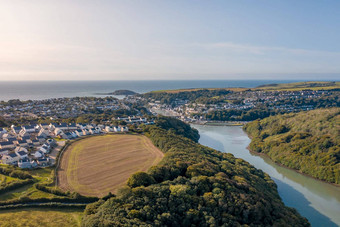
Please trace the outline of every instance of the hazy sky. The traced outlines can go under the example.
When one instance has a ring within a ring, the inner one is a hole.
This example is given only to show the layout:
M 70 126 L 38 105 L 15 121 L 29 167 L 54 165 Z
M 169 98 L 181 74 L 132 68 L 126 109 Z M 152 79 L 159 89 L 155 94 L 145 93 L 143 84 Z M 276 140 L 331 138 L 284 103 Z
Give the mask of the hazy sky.
M 340 79 L 340 1 L 294 0 L 255 0 L 220 1 L 214 0 L 167 0 L 121 0 L 0 0 L 0 80 L 7 80 L 124 79 L 278 79 Z

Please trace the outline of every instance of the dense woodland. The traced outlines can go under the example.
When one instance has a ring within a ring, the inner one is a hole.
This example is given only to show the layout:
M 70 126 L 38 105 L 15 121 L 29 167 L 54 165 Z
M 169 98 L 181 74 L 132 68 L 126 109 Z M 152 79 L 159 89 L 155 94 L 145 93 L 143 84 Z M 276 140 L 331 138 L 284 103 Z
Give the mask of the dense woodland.
M 178 120 L 175 118 L 171 118 L 162 116 L 158 116 L 156 120 L 155 119 L 156 126 L 157 126 L 163 129 L 168 130 L 174 133 L 175 134 L 183 136 L 188 138 L 196 142 L 198 142 L 198 141 L 200 137 L 197 129 L 191 128 L 190 125 L 187 124 L 182 121 Z
M 333 183 L 340 184 L 340 116 L 340 108 L 330 108 L 326 109 L 320 109 L 292 114 L 278 115 L 261 120 L 257 120 L 247 124 L 244 128 L 247 133 L 253 138 L 249 148 L 253 151 L 264 153 L 276 162 L 291 168 L 295 169 L 319 179 Z
M 258 119 L 262 119 L 279 113 L 283 113 L 283 111 L 281 110 L 270 109 L 264 105 L 263 105 L 258 106 L 258 107 L 250 109 L 232 109 L 213 111 L 206 114 L 204 116 L 206 119 L 218 121 L 250 121 Z
M 161 118 L 159 125 L 145 126 L 144 133 L 152 140 L 155 145 L 165 153 L 163 160 L 156 166 L 151 167 L 147 173 L 143 172 L 136 173 L 129 178 L 127 185 L 120 190 L 116 197 L 112 197 L 106 201 L 101 200 L 87 206 L 83 220 L 83 226 L 200 226 L 238 226 L 242 225 L 261 226 L 309 226 L 308 221 L 300 216 L 296 210 L 284 206 L 277 192 L 276 184 L 262 171 L 257 169 L 242 159 L 237 159 L 231 154 L 223 153 L 196 143 L 198 136 L 197 131 L 193 130 L 189 134 L 195 135 L 192 139 L 181 136 L 183 130 L 190 130 L 189 126 L 184 127 L 178 120 L 167 118 Z M 183 129 L 174 128 L 178 126 Z

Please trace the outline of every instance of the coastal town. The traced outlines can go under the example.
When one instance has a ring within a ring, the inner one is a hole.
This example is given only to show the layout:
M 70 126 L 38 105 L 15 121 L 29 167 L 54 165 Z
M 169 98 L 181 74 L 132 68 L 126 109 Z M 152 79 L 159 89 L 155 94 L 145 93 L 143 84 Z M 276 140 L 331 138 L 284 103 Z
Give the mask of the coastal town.
M 58 98 L 42 100 L 34 100 L 22 101 L 18 100 L 0 101 L 0 159 L 3 164 L 15 165 L 21 168 L 34 168 L 54 165 L 56 157 L 67 141 L 87 136 L 109 133 L 129 132 L 129 127 L 137 127 L 141 124 L 153 124 L 152 115 L 166 115 L 175 117 L 185 122 L 203 124 L 218 122 L 230 122 L 237 125 L 246 123 L 255 119 L 278 113 L 284 113 L 304 111 L 319 108 L 321 104 L 328 107 L 339 106 L 339 91 L 335 90 L 260 91 L 246 90 L 238 91 L 226 90 L 202 90 L 179 93 L 165 93 L 160 96 L 156 93 L 128 95 L 121 99 L 110 96 L 101 98 L 93 97 Z M 1 125 L 1 120 L 12 123 L 6 127 Z
M 311 110 L 315 109 L 315 108 L 336 106 L 340 105 L 338 97 L 340 91 L 318 90 L 277 91 L 249 91 L 230 92 L 216 96 L 206 97 L 201 97 L 199 96 L 189 99 L 184 95 L 181 97 L 175 94 L 167 94 L 170 96 L 172 95 L 176 97 L 169 102 L 163 101 L 156 96 L 147 99 L 150 110 L 154 113 L 158 113 L 177 117 L 187 122 L 195 122 L 226 121 L 235 121 L 236 117 L 232 116 L 238 113 L 246 113 L 250 111 L 259 109 L 281 113 L 297 112 Z M 223 113 L 223 112 L 234 111 L 235 113 L 227 119 L 217 119 L 214 115 L 216 112 Z M 254 119 L 239 119 L 242 121 L 247 122 Z M 334 102 L 330 101 L 334 97 Z

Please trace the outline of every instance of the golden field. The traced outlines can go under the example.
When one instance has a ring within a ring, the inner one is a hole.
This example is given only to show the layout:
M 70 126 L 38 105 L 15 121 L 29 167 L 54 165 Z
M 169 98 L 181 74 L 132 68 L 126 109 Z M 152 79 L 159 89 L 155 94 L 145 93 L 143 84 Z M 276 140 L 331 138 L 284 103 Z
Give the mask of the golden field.
M 158 163 L 163 158 L 163 153 L 155 147 L 147 137 L 139 135 L 117 134 L 111 134 L 113 135 L 97 136 L 91 137 L 75 142 L 68 147 L 63 154 L 57 175 L 58 179 L 58 186 L 65 191 L 75 191 L 83 195 L 90 196 L 96 196 L 101 197 L 106 195 L 110 192 L 115 192 L 121 186 L 125 184 L 130 175 L 138 171 L 145 171 L 150 167 Z

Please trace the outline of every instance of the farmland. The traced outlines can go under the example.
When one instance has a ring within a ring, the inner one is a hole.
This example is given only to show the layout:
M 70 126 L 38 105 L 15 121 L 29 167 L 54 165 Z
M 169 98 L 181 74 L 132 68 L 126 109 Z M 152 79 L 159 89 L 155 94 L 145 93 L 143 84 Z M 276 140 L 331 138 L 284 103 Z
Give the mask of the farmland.
M 80 226 L 81 218 L 83 211 L 82 209 L 61 209 L 43 208 L 45 209 L 37 208 L 23 208 L 25 209 L 8 210 L 4 211 L 0 211 L 0 226 L 6 227 L 7 226 L 46 226 L 50 227 L 69 226 L 71 227 L 76 226 Z
M 75 142 L 69 146 L 62 156 L 61 163 L 57 174 L 58 180 L 58 186 L 65 191 L 75 191 L 83 195 L 90 196 L 96 196 L 100 197 L 106 195 L 110 192 L 115 192 L 121 186 L 125 184 L 130 175 L 138 171 L 146 171 L 149 167 L 158 163 L 163 156 L 163 153 L 157 149 L 147 137 L 138 135 L 110 135 L 91 137 Z

